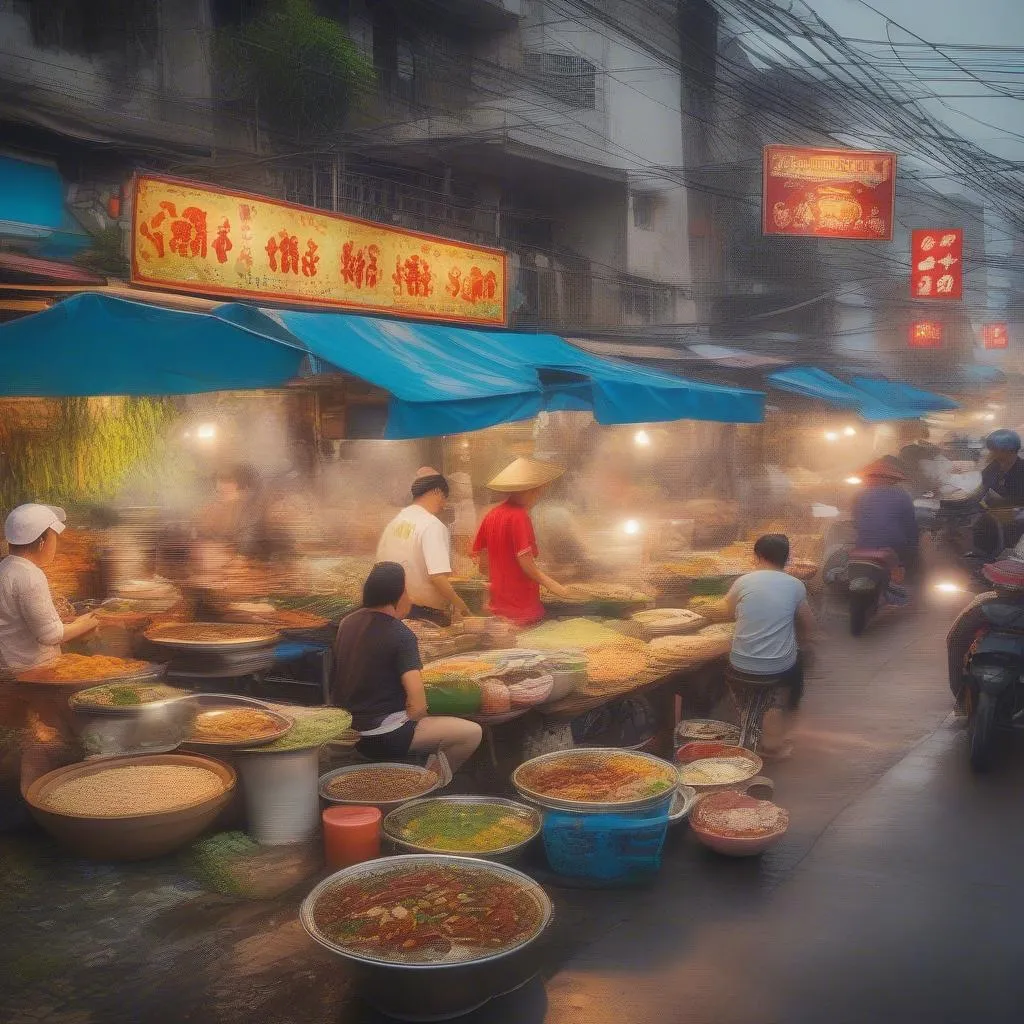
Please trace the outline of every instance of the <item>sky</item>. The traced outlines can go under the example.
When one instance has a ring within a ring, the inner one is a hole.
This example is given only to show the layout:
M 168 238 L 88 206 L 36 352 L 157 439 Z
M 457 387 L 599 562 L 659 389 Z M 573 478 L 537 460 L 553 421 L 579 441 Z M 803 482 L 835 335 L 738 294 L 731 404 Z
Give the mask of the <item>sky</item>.
M 894 43 L 915 42 L 913 36 L 897 28 L 897 24 L 933 43 L 1017 47 L 1019 52 L 957 52 L 954 56 L 980 76 L 1023 98 L 1006 98 L 976 82 L 950 65 L 942 74 L 951 80 L 925 83 L 942 98 L 927 102 L 929 110 L 959 132 L 993 153 L 1008 159 L 1024 161 L 1024 0 L 866 0 L 884 17 L 872 11 L 862 0 L 804 0 L 807 5 L 844 37 L 887 41 L 887 20 L 889 36 Z M 876 51 L 891 56 L 892 51 L 882 46 Z M 977 67 L 982 60 L 987 66 Z

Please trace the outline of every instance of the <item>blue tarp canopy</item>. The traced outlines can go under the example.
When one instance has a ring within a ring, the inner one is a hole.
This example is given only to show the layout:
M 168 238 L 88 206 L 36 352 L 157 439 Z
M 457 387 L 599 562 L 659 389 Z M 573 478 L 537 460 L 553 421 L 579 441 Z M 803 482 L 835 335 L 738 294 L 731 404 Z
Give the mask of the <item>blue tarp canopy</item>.
M 280 386 L 297 375 L 310 355 L 390 393 L 387 438 L 401 439 L 467 431 L 529 417 L 545 409 L 592 410 L 599 423 L 611 424 L 692 419 L 755 423 L 763 420 L 763 393 L 692 381 L 593 356 L 554 336 L 480 331 L 330 313 L 267 310 L 233 302 L 204 313 L 183 312 L 96 294 L 81 294 L 43 312 L 0 327 L 0 358 L 7 372 L 0 384 L 0 393 L 15 395 L 166 394 Z
M 945 396 L 882 377 L 852 376 L 852 382 L 855 387 L 866 392 L 891 407 L 916 409 L 919 415 L 929 412 L 950 411 L 960 408 L 960 403 Z
M 59 172 L 49 165 L 0 156 L 0 235 L 34 238 L 47 235 L 62 228 L 65 222 L 63 184 Z
M 802 366 L 788 368 L 769 375 L 766 379 L 773 386 L 785 391 L 822 401 L 837 408 L 853 411 L 868 421 L 881 421 L 920 418 L 922 410 L 904 406 L 890 405 L 870 393 L 843 381 L 826 371 L 816 367 Z
M 85 292 L 61 302 L 47 310 L 0 325 L 0 394 L 15 396 L 162 395 L 280 387 L 299 374 L 306 352 L 227 322 L 209 313 L 179 311 Z

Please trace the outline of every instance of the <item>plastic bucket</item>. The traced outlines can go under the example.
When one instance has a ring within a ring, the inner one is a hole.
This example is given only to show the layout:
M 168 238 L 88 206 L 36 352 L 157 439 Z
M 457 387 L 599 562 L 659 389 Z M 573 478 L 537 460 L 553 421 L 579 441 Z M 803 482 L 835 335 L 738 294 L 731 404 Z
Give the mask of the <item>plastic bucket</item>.
M 320 823 L 320 806 L 318 789 L 319 771 L 319 749 L 314 748 L 292 751 L 238 754 L 235 763 L 242 781 L 249 832 L 260 843 L 266 845 L 284 845 L 305 841 L 315 833 Z
M 329 868 L 337 870 L 380 857 L 382 812 L 376 807 L 344 806 L 334 806 L 324 810 L 322 814 L 325 859 Z
M 667 832 L 672 798 L 671 793 L 662 803 L 635 812 L 613 813 L 584 813 L 560 811 L 545 811 L 542 833 L 545 851 L 552 871 L 566 879 L 576 879 L 608 885 L 630 884 L 650 879 L 660 870 L 662 850 Z

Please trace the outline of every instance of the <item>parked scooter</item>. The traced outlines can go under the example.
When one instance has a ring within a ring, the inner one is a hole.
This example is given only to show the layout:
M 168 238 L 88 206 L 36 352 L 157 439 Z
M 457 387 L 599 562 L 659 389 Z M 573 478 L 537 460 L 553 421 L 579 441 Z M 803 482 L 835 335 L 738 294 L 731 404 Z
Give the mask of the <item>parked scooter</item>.
M 980 595 L 960 614 L 947 635 L 949 682 L 959 708 L 968 715 L 969 757 L 972 770 L 987 771 L 992 765 L 997 731 L 1008 728 L 1024 728 L 1024 560 L 1008 558 L 983 566 L 982 574 L 996 591 Z

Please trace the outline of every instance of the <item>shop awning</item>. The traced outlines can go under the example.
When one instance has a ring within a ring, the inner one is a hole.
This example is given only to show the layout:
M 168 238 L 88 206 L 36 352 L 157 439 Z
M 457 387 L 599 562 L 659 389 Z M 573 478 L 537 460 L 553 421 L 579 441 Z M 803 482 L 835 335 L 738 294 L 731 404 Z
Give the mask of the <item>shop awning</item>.
M 949 411 L 960 408 L 960 403 L 945 396 L 882 377 L 852 376 L 852 384 L 859 389 L 866 392 L 891 407 L 913 409 L 920 415 L 928 412 Z
M 227 322 L 209 313 L 181 311 L 85 292 L 61 302 L 44 311 L 0 325 L 0 394 L 11 396 L 163 395 L 280 387 L 299 374 L 306 352 Z
M 817 367 L 801 366 L 788 368 L 769 375 L 766 379 L 769 384 L 781 390 L 818 400 L 837 408 L 852 411 L 869 421 L 881 421 L 919 418 L 923 411 L 905 406 L 892 406 L 864 390 L 847 383 Z
M 591 410 L 599 423 L 614 424 L 695 419 L 728 422 L 760 422 L 763 418 L 763 393 L 688 380 L 589 354 L 552 335 L 478 331 L 439 325 L 425 325 L 332 313 L 260 310 L 240 304 L 230 304 L 217 309 L 217 315 L 271 333 L 272 327 L 260 328 L 255 317 L 264 317 L 325 361 L 391 393 L 387 438 L 399 439 L 468 431 L 531 416 L 543 410 Z
M 46 236 L 62 228 L 65 217 L 62 179 L 57 169 L 49 165 L 0 156 L 0 235 L 28 238 Z
M 402 439 L 468 431 L 529 417 L 545 409 L 592 410 L 598 422 L 609 424 L 693 419 L 758 423 L 763 417 L 763 393 L 682 379 L 591 355 L 553 336 L 476 331 L 437 325 L 422 325 L 342 314 L 268 310 L 234 302 L 196 313 L 85 292 L 31 316 L 0 326 L 1 394 L 48 396 L 104 394 L 166 394 L 277 387 L 299 376 L 308 355 L 390 392 L 387 438 Z

